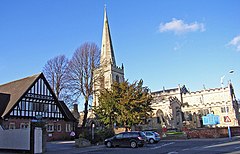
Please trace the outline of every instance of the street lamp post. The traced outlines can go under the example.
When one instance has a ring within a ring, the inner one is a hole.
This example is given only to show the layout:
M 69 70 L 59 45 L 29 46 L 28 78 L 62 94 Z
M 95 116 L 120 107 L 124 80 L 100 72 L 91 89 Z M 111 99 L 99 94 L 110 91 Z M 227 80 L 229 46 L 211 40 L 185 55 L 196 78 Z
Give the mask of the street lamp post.
M 229 122 L 227 122 L 228 132 L 229 139 L 231 140 L 231 131 L 230 127 Z M 227 100 L 225 103 L 225 107 L 226 117 L 228 117 L 228 109 L 230 108 L 227 108 Z
M 227 122 L 228 130 L 228 134 L 230 141 L 231 139 L 231 131 L 230 127 L 229 122 Z M 223 80 L 225 76 L 225 75 L 221 77 L 221 83 L 222 89 L 224 92 L 224 87 Z M 226 116 L 228 116 L 228 110 L 227 105 L 227 101 L 225 101 L 225 108 Z M 230 70 L 229 72 L 230 74 L 234 73 L 234 70 Z

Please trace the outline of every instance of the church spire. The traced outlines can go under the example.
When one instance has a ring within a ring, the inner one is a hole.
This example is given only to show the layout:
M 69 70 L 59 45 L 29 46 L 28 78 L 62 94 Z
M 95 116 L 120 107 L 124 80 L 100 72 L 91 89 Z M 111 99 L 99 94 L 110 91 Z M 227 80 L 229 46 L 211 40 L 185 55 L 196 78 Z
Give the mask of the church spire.
M 103 30 L 102 39 L 101 54 L 100 63 L 101 65 L 108 64 L 113 64 L 111 65 L 116 66 L 115 58 L 112 44 L 110 32 L 108 20 L 107 16 L 106 7 L 105 5 L 104 10 L 104 21 Z

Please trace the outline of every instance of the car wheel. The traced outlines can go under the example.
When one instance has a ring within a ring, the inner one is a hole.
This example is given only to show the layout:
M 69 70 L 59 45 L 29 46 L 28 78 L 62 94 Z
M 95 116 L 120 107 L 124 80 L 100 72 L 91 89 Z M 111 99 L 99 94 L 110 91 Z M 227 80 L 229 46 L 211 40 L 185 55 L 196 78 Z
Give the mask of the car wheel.
M 131 141 L 133 142 L 130 142 L 130 146 L 133 148 L 136 148 L 137 147 L 137 143 L 135 141 Z
M 149 141 L 152 145 L 154 143 L 154 139 L 150 138 L 152 139 L 149 139 Z
M 112 147 L 112 144 L 109 140 L 106 145 L 108 148 Z

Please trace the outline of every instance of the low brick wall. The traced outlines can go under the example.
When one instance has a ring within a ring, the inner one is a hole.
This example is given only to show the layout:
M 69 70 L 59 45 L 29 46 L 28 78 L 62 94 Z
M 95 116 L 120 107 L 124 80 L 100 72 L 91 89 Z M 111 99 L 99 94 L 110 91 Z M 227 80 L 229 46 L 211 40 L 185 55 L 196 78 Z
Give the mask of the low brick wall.
M 186 133 L 188 138 L 215 138 L 228 137 L 228 128 L 226 127 L 218 127 L 216 128 L 201 128 L 189 130 L 184 130 L 185 134 Z M 231 135 L 234 136 L 239 136 L 240 134 L 240 127 L 232 127 L 230 128 L 231 130 Z

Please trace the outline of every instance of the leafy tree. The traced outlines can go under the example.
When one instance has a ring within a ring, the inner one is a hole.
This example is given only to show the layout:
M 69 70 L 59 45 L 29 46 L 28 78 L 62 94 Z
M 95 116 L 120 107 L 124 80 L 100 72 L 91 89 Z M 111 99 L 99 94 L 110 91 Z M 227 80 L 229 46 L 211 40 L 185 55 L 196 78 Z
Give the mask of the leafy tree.
M 70 92 L 71 90 L 72 96 L 73 98 L 74 96 L 76 103 L 80 98 L 84 97 L 84 114 L 82 126 L 83 128 L 86 124 L 88 111 L 89 101 L 91 100 L 93 93 L 93 70 L 99 66 L 100 56 L 100 50 L 95 43 L 84 43 L 76 50 L 73 56 L 69 62 L 68 69 L 67 77 L 68 83 L 68 88 Z
M 119 83 L 115 82 L 113 84 L 111 90 L 104 89 L 106 90 L 101 91 L 99 99 L 99 106 L 94 109 L 94 110 L 98 117 L 100 121 L 104 123 L 106 125 L 113 126 L 113 123 L 117 122 L 116 123 L 125 127 L 126 129 L 134 125 L 144 122 L 145 119 L 148 118 L 153 109 L 151 107 L 151 102 L 152 98 L 150 94 L 149 90 L 147 87 L 143 87 L 143 82 L 141 79 L 139 82 L 137 81 L 131 84 L 130 85 L 127 81 Z
M 109 89 L 105 89 L 101 91 L 99 99 L 100 105 L 94 108 L 94 112 L 97 114 L 97 118 L 99 119 L 101 123 L 105 124 L 107 127 L 112 128 L 117 119 L 118 114 L 118 109 L 117 98 L 116 91 L 108 90 Z

